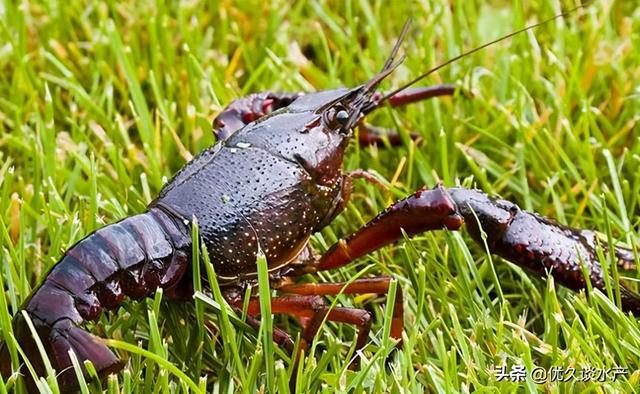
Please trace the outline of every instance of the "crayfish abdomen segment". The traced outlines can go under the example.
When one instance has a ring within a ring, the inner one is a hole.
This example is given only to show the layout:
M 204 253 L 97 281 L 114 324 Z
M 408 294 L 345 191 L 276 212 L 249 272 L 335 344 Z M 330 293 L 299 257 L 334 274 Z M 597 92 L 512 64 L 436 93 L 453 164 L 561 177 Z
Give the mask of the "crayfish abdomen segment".
M 28 302 L 25 309 L 50 325 L 62 316 L 72 317 L 74 322 L 94 319 L 102 309 L 114 309 L 120 305 L 126 295 L 137 300 L 148 295 L 162 284 L 164 275 L 169 268 L 173 257 L 179 250 L 187 248 L 191 242 L 185 227 L 162 212 L 154 210 L 151 212 L 126 218 L 122 221 L 105 227 L 88 236 L 69 249 L 63 258 L 51 270 L 40 289 L 36 290 Z M 56 300 L 59 308 L 46 306 Z M 61 306 L 62 300 L 70 299 L 70 304 Z
M 58 378 L 63 393 L 73 390 L 76 384 L 75 375 L 68 353 L 72 349 L 81 361 L 90 360 L 101 377 L 120 369 L 121 365 L 118 359 L 107 347 L 77 325 L 85 321 L 95 319 L 103 309 L 116 309 L 126 297 L 139 298 L 151 294 L 158 286 L 169 287 L 183 275 L 188 265 L 185 251 L 190 248 L 191 240 L 186 226 L 160 210 L 153 209 L 147 213 L 130 217 L 96 231 L 70 248 L 62 259 L 51 270 L 44 281 L 32 294 L 14 320 L 14 332 L 18 342 L 29 359 L 37 366 L 42 366 L 40 353 L 25 319 L 25 315 L 31 319 L 55 370 L 60 374 Z M 7 348 L 0 348 L 0 358 L 5 360 Z M 2 364 L 2 374 L 8 373 L 9 366 Z M 36 391 L 33 381 L 29 380 L 30 390 Z M 43 373 L 45 369 L 37 367 L 38 373 Z

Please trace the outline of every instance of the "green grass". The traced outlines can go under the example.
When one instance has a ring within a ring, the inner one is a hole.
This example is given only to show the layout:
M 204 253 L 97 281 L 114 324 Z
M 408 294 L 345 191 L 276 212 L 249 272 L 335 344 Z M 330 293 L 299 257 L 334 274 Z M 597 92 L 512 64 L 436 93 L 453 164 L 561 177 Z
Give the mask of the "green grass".
M 426 0 L 418 2 L 320 1 L 225 1 L 172 3 L 136 1 L 102 3 L 68 0 L 0 4 L 0 247 L 1 258 L 0 339 L 11 341 L 10 318 L 66 248 L 96 228 L 142 211 L 165 181 L 193 156 L 214 142 L 210 121 L 231 99 L 260 90 L 311 91 L 360 84 L 380 68 L 408 16 L 414 18 L 411 32 L 403 47 L 408 59 L 382 86 L 387 90 L 470 48 L 574 6 L 573 1 L 503 2 Z M 286 391 L 291 375 L 297 376 L 297 391 L 438 392 L 575 392 L 630 392 L 640 385 L 640 325 L 599 292 L 575 294 L 552 282 L 530 277 L 519 268 L 487 253 L 462 233 L 428 233 L 383 249 L 345 268 L 302 279 L 306 281 L 345 281 L 357 276 L 392 275 L 405 293 L 406 325 L 403 350 L 394 352 L 386 337 L 390 318 L 380 298 L 339 296 L 335 304 L 370 308 L 375 318 L 361 371 L 347 371 L 355 330 L 350 326 L 325 323 L 310 354 L 297 372 L 285 352 L 267 342 L 271 327 L 268 320 L 257 334 L 230 310 L 217 289 L 196 293 L 196 303 L 163 302 L 161 292 L 141 302 L 126 302 L 121 309 L 87 325 L 91 332 L 106 339 L 127 362 L 125 371 L 101 384 L 109 393 Z M 396 110 L 385 109 L 369 118 L 370 123 L 420 133 L 423 141 L 392 149 L 350 147 L 344 169 L 367 168 L 390 186 L 388 192 L 358 180 L 345 212 L 311 241 L 319 253 L 360 226 L 393 201 L 424 185 L 473 185 L 569 225 L 597 230 L 617 241 L 637 245 L 640 186 L 640 147 L 637 121 L 640 110 L 640 12 L 631 1 L 602 0 L 574 14 L 460 60 L 429 78 L 424 83 L 454 82 L 471 94 L 431 101 Z M 546 368 L 625 367 L 631 372 L 615 381 L 550 383 L 497 382 L 492 366 L 504 363 Z M 0 382 L 0 392 L 25 393 L 20 377 Z M 296 334 L 294 321 L 275 315 L 272 323 Z M 215 273 L 207 264 L 196 271 L 213 283 Z M 622 275 L 609 263 L 608 275 L 614 280 Z M 613 297 L 618 289 L 613 281 L 606 292 Z M 83 388 L 93 393 L 97 382 Z

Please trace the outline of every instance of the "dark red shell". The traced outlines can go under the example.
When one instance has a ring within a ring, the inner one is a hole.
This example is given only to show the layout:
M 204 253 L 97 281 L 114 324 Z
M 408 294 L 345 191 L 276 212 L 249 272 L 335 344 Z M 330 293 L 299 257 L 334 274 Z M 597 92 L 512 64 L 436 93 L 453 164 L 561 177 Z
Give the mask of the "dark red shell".
M 341 200 L 342 179 L 341 170 L 344 149 L 348 140 L 335 131 L 325 127 L 316 111 L 320 104 L 326 104 L 328 98 L 343 95 L 346 89 L 304 96 L 289 106 L 248 125 L 221 142 L 202 152 L 182 169 L 164 188 L 151 206 L 161 206 L 188 221 L 193 217 L 197 218 L 201 236 L 206 245 L 217 274 L 223 282 L 255 274 L 258 245 L 265 254 L 271 270 L 285 265 L 297 256 L 312 234 L 334 215 Z

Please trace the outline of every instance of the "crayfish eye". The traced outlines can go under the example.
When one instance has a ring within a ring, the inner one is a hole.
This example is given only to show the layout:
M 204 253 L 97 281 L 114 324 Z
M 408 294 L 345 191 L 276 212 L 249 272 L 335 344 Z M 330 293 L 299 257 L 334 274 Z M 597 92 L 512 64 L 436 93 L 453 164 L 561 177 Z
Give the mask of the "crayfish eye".
M 345 110 L 341 110 L 336 114 L 335 118 L 338 123 L 343 126 L 344 126 L 347 124 L 349 117 L 349 115 L 347 111 Z

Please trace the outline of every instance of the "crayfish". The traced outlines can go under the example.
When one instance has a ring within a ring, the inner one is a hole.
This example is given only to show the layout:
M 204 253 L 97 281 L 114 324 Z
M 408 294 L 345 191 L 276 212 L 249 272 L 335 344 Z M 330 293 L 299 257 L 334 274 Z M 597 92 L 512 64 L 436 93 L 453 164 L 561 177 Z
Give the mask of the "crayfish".
M 336 243 L 320 258 L 306 258 L 309 239 L 341 213 L 349 200 L 352 179 L 363 173 L 342 173 L 344 154 L 358 127 L 360 143 L 372 144 L 383 139 L 363 124 L 362 118 L 381 107 L 403 105 L 438 96 L 453 95 L 456 90 L 451 84 L 420 88 L 413 85 L 434 71 L 464 56 L 458 56 L 386 95 L 377 91 L 380 84 L 402 62 L 397 57 L 406 26 L 381 71 L 360 86 L 307 93 L 257 93 L 233 101 L 215 118 L 214 129 L 219 141 L 196 156 L 171 179 L 148 207 L 148 211 L 101 228 L 69 248 L 27 300 L 12 322 L 17 341 L 38 374 L 44 373 L 44 364 L 27 323 L 30 319 L 56 372 L 62 391 L 70 391 L 78 387 L 69 352 L 73 350 L 80 361 L 90 360 L 101 377 L 117 372 L 124 366 L 111 350 L 79 325 L 98 317 L 102 311 L 118 308 L 127 297 L 138 300 L 162 288 L 168 297 L 182 297 L 191 295 L 192 218 L 198 221 L 201 241 L 205 244 L 227 303 L 236 310 L 243 310 L 245 289 L 257 283 L 256 258 L 264 252 L 273 288 L 284 294 L 271 299 L 272 313 L 296 316 L 303 325 L 299 348 L 306 349 L 325 320 L 357 326 L 356 351 L 365 346 L 373 320 L 367 310 L 348 307 L 329 308 L 323 296 L 341 294 L 388 294 L 392 278 L 385 276 L 358 279 L 345 283 L 294 284 L 298 276 L 341 267 L 398 239 L 431 230 L 458 230 L 465 224 L 473 239 L 486 245 L 489 251 L 539 275 L 552 275 L 556 282 L 574 290 L 584 289 L 588 278 L 593 288 L 604 289 L 605 282 L 596 251 L 595 233 L 567 227 L 519 208 L 515 203 L 491 197 L 479 190 L 438 185 L 431 189 L 423 188 L 388 207 L 358 231 Z M 403 331 L 403 295 L 398 287 L 393 307 L 390 335 L 400 343 Z M 640 297 L 623 286 L 620 306 L 626 311 L 640 313 Z M 260 304 L 255 294 L 247 302 L 248 323 L 259 326 Z M 290 334 L 275 327 L 273 340 L 292 352 L 295 344 Z M 633 264 L 633 254 L 629 249 L 604 245 L 625 264 Z M 6 346 L 0 350 L 0 360 L 3 376 L 11 375 L 11 363 Z M 493 42 L 463 54 L 482 49 Z

